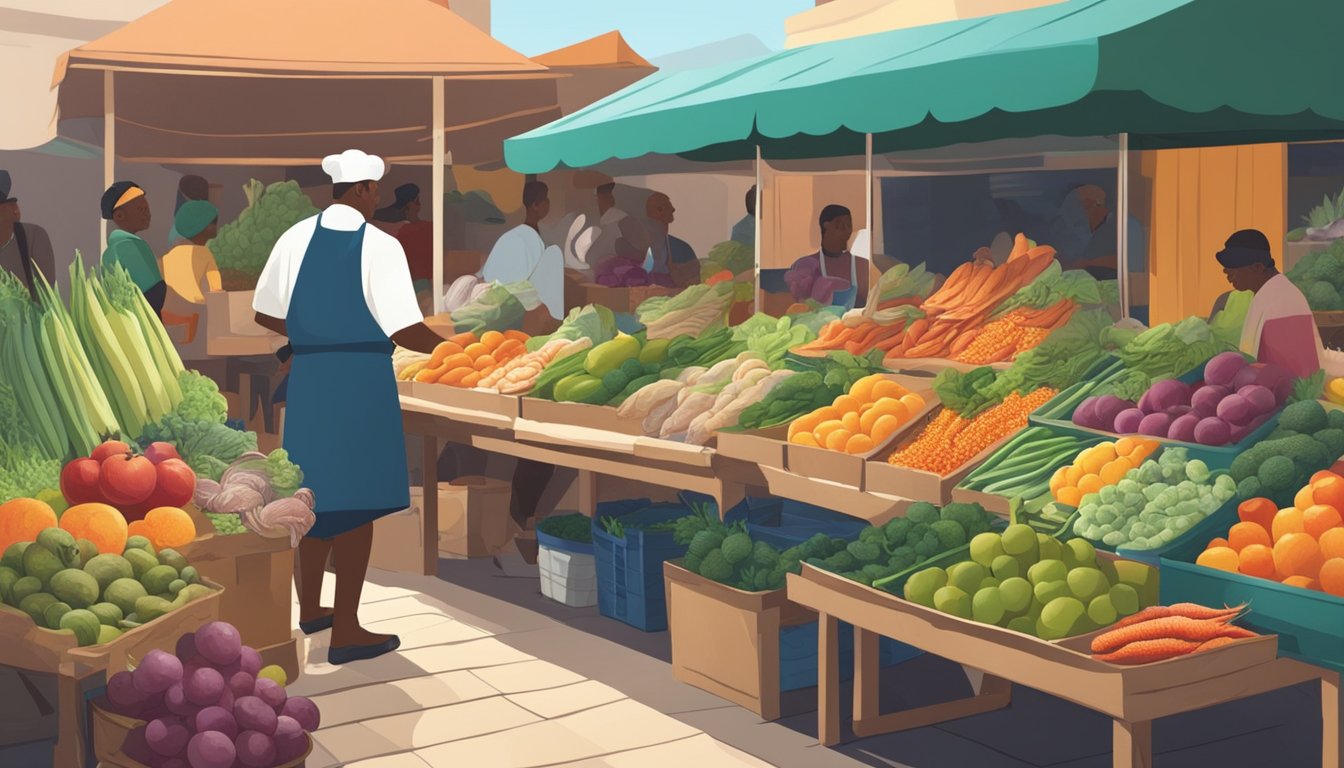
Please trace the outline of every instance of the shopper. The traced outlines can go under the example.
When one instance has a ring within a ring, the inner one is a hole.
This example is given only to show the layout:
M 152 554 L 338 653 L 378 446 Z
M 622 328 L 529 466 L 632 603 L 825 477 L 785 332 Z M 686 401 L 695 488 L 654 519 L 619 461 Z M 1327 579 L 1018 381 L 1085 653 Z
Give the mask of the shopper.
M 1322 346 L 1312 313 L 1305 296 L 1286 276 L 1277 271 L 1268 238 L 1260 231 L 1247 229 L 1233 233 L 1216 256 L 1234 290 L 1254 292 L 1255 296 L 1248 310 L 1239 347 L 1246 354 L 1255 356 L 1261 363 L 1272 363 L 1303 379 L 1320 370 Z
M 219 212 L 215 206 L 207 201 L 191 200 L 180 207 L 174 218 L 174 231 L 187 240 L 173 248 L 163 257 L 161 267 L 168 293 L 161 315 L 167 325 L 171 319 L 174 324 L 187 326 L 185 343 L 190 344 L 194 340 L 205 300 L 205 291 L 222 291 L 221 276 L 213 253 L 205 244 L 217 234 Z
M 848 208 L 833 203 L 823 208 L 818 218 L 821 240 L 819 252 L 798 259 L 791 267 L 786 277 L 797 301 L 813 298 L 813 285 L 816 277 L 838 278 L 848 285 L 833 292 L 830 303 L 835 306 L 851 309 L 866 305 L 869 276 L 868 259 L 859 259 L 849 250 L 849 240 L 853 233 L 852 214 Z
M 651 264 L 646 261 L 646 268 L 652 273 L 667 273 L 677 287 L 684 287 L 700 282 L 699 261 L 692 247 L 684 241 L 670 234 L 670 226 L 675 220 L 675 209 L 669 196 L 660 192 L 655 192 L 646 199 L 646 215 L 651 229 L 649 233 Z
M 558 247 L 545 245 L 540 234 L 539 224 L 550 212 L 549 190 L 545 183 L 538 181 L 525 182 L 522 198 L 525 218 L 523 223 L 501 235 L 490 252 L 481 272 L 483 280 L 506 284 L 524 281 L 530 282 L 554 319 L 562 319 L 564 311 L 564 257 Z
M 149 202 L 143 188 L 131 181 L 118 181 L 106 190 L 101 201 L 102 217 L 116 224 L 118 229 L 109 234 L 107 246 L 101 260 L 104 266 L 119 264 L 125 268 L 156 314 L 161 314 L 168 289 L 162 277 L 158 262 L 148 244 L 139 234 L 149 229 L 152 217 Z
M 328 659 L 333 665 L 377 657 L 400 647 L 397 636 L 370 633 L 359 624 L 358 608 L 371 548 L 374 520 L 409 507 L 407 464 L 400 409 L 390 355 L 395 345 L 429 354 L 444 339 L 425 325 L 416 303 L 404 252 L 396 239 L 367 224 L 378 206 L 378 181 L 386 170 L 383 160 L 355 149 L 324 158 L 321 168 L 332 177 L 334 203 L 318 215 L 295 224 L 278 240 L 258 281 L 254 305 L 257 323 L 289 338 L 294 355 L 288 383 L 284 446 L 305 474 L 305 485 L 314 490 L 316 523 L 299 545 L 296 579 L 300 601 L 299 628 L 307 634 L 333 629 Z M 319 605 L 324 570 L 330 554 L 335 553 L 336 587 L 334 609 Z
M 754 247 L 755 241 L 756 213 L 756 188 L 754 184 L 747 192 L 745 198 L 745 204 L 747 212 L 746 216 L 733 225 L 730 236 L 731 240 L 749 247 Z
M 12 181 L 8 171 L 0 170 L 0 267 L 16 275 L 25 284 L 35 301 L 37 276 L 41 274 L 49 281 L 57 279 L 54 257 L 49 237 L 46 231 L 37 225 L 20 223 L 21 213 L 17 198 L 12 196 Z
M 208 201 L 210 189 L 208 180 L 198 175 L 185 175 L 179 182 L 174 212 L 174 217 L 186 203 L 194 201 Z M 188 240 L 191 237 L 182 233 L 177 229 L 175 217 L 174 225 L 170 231 L 168 243 L 170 249 L 184 240 Z
M 637 220 L 618 207 L 615 198 L 615 182 L 609 182 L 596 187 L 596 201 L 598 216 L 596 228 L 598 233 L 583 259 L 590 268 L 595 268 L 613 257 L 620 256 L 637 260 L 647 251 L 645 233 Z

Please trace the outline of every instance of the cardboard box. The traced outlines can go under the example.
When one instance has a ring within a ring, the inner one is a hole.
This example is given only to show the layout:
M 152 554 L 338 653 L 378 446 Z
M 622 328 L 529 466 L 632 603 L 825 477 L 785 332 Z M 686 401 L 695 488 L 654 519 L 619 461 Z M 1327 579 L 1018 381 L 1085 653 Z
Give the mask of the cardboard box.
M 232 535 L 208 534 L 181 548 L 181 552 L 203 577 L 224 586 L 225 593 L 220 597 L 219 618 L 237 627 L 245 644 L 259 649 L 291 639 L 293 629 L 290 605 L 294 567 L 294 553 L 288 538 L 266 538 L 252 532 Z
M 632 436 L 644 436 L 642 420 L 636 419 L 620 419 L 615 408 L 577 403 L 563 403 L 537 398 L 523 397 L 521 401 L 521 417 L 531 421 L 604 430 Z
M 748 593 L 706 579 L 671 562 L 665 562 L 664 569 L 673 672 L 677 679 L 740 705 L 767 720 L 777 720 L 782 714 L 780 682 L 780 629 L 816 621 L 817 613 L 789 601 L 783 589 L 770 592 Z
M 875 457 L 866 463 L 864 489 L 868 491 L 902 497 L 914 501 L 925 501 L 938 505 L 946 504 L 952 500 L 952 491 L 968 474 L 1011 438 L 1011 435 L 995 442 L 948 475 L 941 475 L 922 470 L 892 465 L 886 460 L 890 453 L 912 442 L 922 432 L 922 425 L 920 429 L 907 432 L 904 438 L 896 443 L 888 453 Z M 926 415 L 926 420 L 930 420 L 938 413 L 937 409 Z
M 421 574 L 424 568 L 423 529 L 420 506 L 413 505 L 406 510 L 379 518 L 374 523 L 374 531 L 369 563 L 370 567 L 396 572 Z
M 439 485 L 438 506 L 438 550 L 440 554 L 462 557 L 490 557 L 508 543 L 511 537 L 509 514 L 512 489 L 508 482 L 475 476 L 466 476 Z M 423 488 L 416 486 L 411 488 L 411 504 L 417 511 L 423 508 Z
M 762 430 L 732 431 L 722 431 L 717 433 L 717 452 L 725 457 L 767 467 L 786 469 L 787 425 L 782 425 Z
M 969 503 L 975 503 L 980 505 L 987 511 L 1007 518 L 1010 513 L 1011 501 L 1008 497 L 971 490 L 957 487 L 951 491 L 950 498 L 952 502 Z

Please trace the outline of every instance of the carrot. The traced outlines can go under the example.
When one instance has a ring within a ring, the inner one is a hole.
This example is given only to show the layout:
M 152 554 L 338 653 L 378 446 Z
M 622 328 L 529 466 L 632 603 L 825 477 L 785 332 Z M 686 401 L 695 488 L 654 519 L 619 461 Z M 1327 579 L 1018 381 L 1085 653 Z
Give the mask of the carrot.
M 1013 247 L 1009 257 L 1009 261 L 1016 260 L 1027 254 L 1029 247 L 1029 243 L 1024 233 L 1019 233 L 1015 236 Z
M 1025 255 L 1029 258 L 1037 258 L 1043 255 L 1054 258 L 1056 254 L 1056 250 L 1052 247 L 1048 245 L 1039 245 L 1028 250 Z
M 434 368 L 426 367 L 414 376 L 414 381 L 424 383 L 436 383 L 450 368 L 446 366 L 441 366 Z
M 1144 640 L 1131 643 L 1113 652 L 1102 654 L 1093 653 L 1096 660 L 1114 664 L 1135 665 L 1155 662 L 1193 653 L 1203 645 L 1199 642 L 1164 637 L 1156 639 Z
M 980 334 L 980 329 L 972 328 L 960 334 L 953 343 L 949 346 L 949 354 L 954 357 L 962 353 Z
M 1233 607 L 1225 607 L 1221 609 L 1212 608 L 1192 603 L 1178 603 L 1167 606 L 1153 606 L 1142 610 L 1112 625 L 1112 629 L 1118 629 L 1160 618 L 1175 616 L 1205 620 L 1231 621 L 1241 614 L 1246 608 L 1245 604 Z
M 1249 631 L 1221 621 L 1204 619 L 1193 619 L 1182 616 L 1171 616 L 1143 622 L 1107 632 L 1093 639 L 1092 648 L 1094 654 L 1112 652 L 1134 642 L 1162 638 L 1170 638 L 1201 642 L 1220 637 L 1247 637 L 1255 635 Z
M 906 333 L 906 338 L 913 343 L 919 340 L 922 335 L 929 329 L 930 324 L 927 318 L 920 318 L 911 324 Z
M 507 340 L 513 340 L 521 343 L 525 343 L 530 340 L 530 336 L 522 331 L 514 330 L 507 330 L 503 334 Z

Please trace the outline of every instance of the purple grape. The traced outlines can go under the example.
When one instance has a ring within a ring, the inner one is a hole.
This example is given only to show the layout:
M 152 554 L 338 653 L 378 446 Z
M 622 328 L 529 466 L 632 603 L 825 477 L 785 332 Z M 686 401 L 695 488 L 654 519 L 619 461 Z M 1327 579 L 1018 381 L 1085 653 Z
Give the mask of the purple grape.
M 159 757 L 149 746 L 146 739 L 146 726 L 139 726 L 129 731 L 123 742 L 121 750 L 126 756 L 143 763 L 148 763 Z
M 238 660 L 242 649 L 241 637 L 237 629 L 226 622 L 216 621 L 205 625 L 196 632 L 195 643 L 198 653 L 213 664 L 222 666 L 232 664 Z
M 231 711 L 218 706 L 212 706 L 201 710 L 196 716 L 194 723 L 196 732 L 215 731 L 220 732 L 232 739 L 238 735 L 238 729 Z
M 194 717 L 201 707 L 186 698 L 183 683 L 174 683 L 163 695 L 165 709 L 172 714 L 188 718 Z
M 287 698 L 284 688 L 272 679 L 266 678 L 257 678 L 255 682 L 254 695 L 270 706 L 279 714 Z
M 283 715 L 278 718 L 275 736 L 276 754 L 276 761 L 282 764 L 293 762 L 304 755 L 308 748 L 309 739 L 303 728 L 297 720 L 287 715 Z
M 258 731 L 268 736 L 274 734 L 277 718 L 275 710 L 261 699 L 254 696 L 246 696 L 237 699 L 234 706 L 234 717 L 240 729 Z
M 188 701 L 199 706 L 208 706 L 218 701 L 225 688 L 225 680 L 218 671 L 210 668 L 202 668 L 194 671 L 184 682 L 183 687 Z
M 300 696 L 288 697 L 280 713 L 295 720 L 306 732 L 315 732 L 320 726 L 320 713 L 316 704 L 306 697 Z
M 186 633 L 178 639 L 175 650 L 177 657 L 185 664 L 193 660 L 198 654 L 195 642 L 195 637 L 194 633 Z
M 164 757 L 172 757 L 180 754 L 187 745 L 190 735 L 188 731 L 177 718 L 160 718 L 149 722 L 146 726 L 145 735 L 148 746 L 155 752 Z
M 167 690 L 172 684 L 181 682 L 183 671 L 182 663 L 177 657 L 157 649 L 148 652 L 132 674 L 134 686 L 140 691 L 147 694 L 159 694 Z
M 259 652 L 249 646 L 244 646 L 241 651 L 240 658 L 240 667 L 242 671 L 255 677 L 263 666 L 263 662 Z
M 124 670 L 113 675 L 109 680 L 107 686 L 107 699 L 113 711 L 125 715 L 132 715 L 138 712 L 147 699 L 147 695 L 134 686 L 132 673 Z
M 243 731 L 235 740 L 236 753 L 238 762 L 246 768 L 272 768 L 276 763 L 277 751 L 275 743 L 271 736 L 255 731 Z
M 255 689 L 255 676 L 243 671 L 235 672 L 231 677 L 226 678 L 228 682 L 227 687 L 237 697 L 251 695 Z
M 158 768 L 190 768 L 190 764 L 182 757 L 171 757 L 163 762 Z
M 234 693 L 226 688 L 221 695 L 216 705 L 229 711 L 232 712 L 237 697 L 234 694 Z
M 190 739 L 187 749 L 187 758 L 191 768 L 232 768 L 237 755 L 234 741 L 222 733 L 215 731 L 205 731 L 197 734 Z

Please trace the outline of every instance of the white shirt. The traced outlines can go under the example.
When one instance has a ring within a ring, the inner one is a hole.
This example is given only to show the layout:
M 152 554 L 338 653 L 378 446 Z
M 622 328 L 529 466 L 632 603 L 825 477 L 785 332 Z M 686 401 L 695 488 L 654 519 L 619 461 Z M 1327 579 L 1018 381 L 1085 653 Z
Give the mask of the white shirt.
M 384 333 L 389 336 L 423 321 L 403 249 L 395 238 L 374 226 L 366 226 L 362 248 L 362 270 L 363 292 L 370 313 Z M 287 317 L 290 302 L 308 246 L 316 231 L 318 216 L 313 216 L 295 224 L 283 234 L 276 243 L 257 283 L 253 306 L 254 311 L 281 319 Z M 363 215 L 352 207 L 333 203 L 321 216 L 323 228 L 353 233 L 366 223 Z
M 553 317 L 558 319 L 564 316 L 564 258 L 557 246 L 547 247 L 538 232 L 526 224 L 521 224 L 501 235 L 493 247 L 482 269 L 481 276 L 484 281 L 508 284 L 523 281 L 530 282 Z

